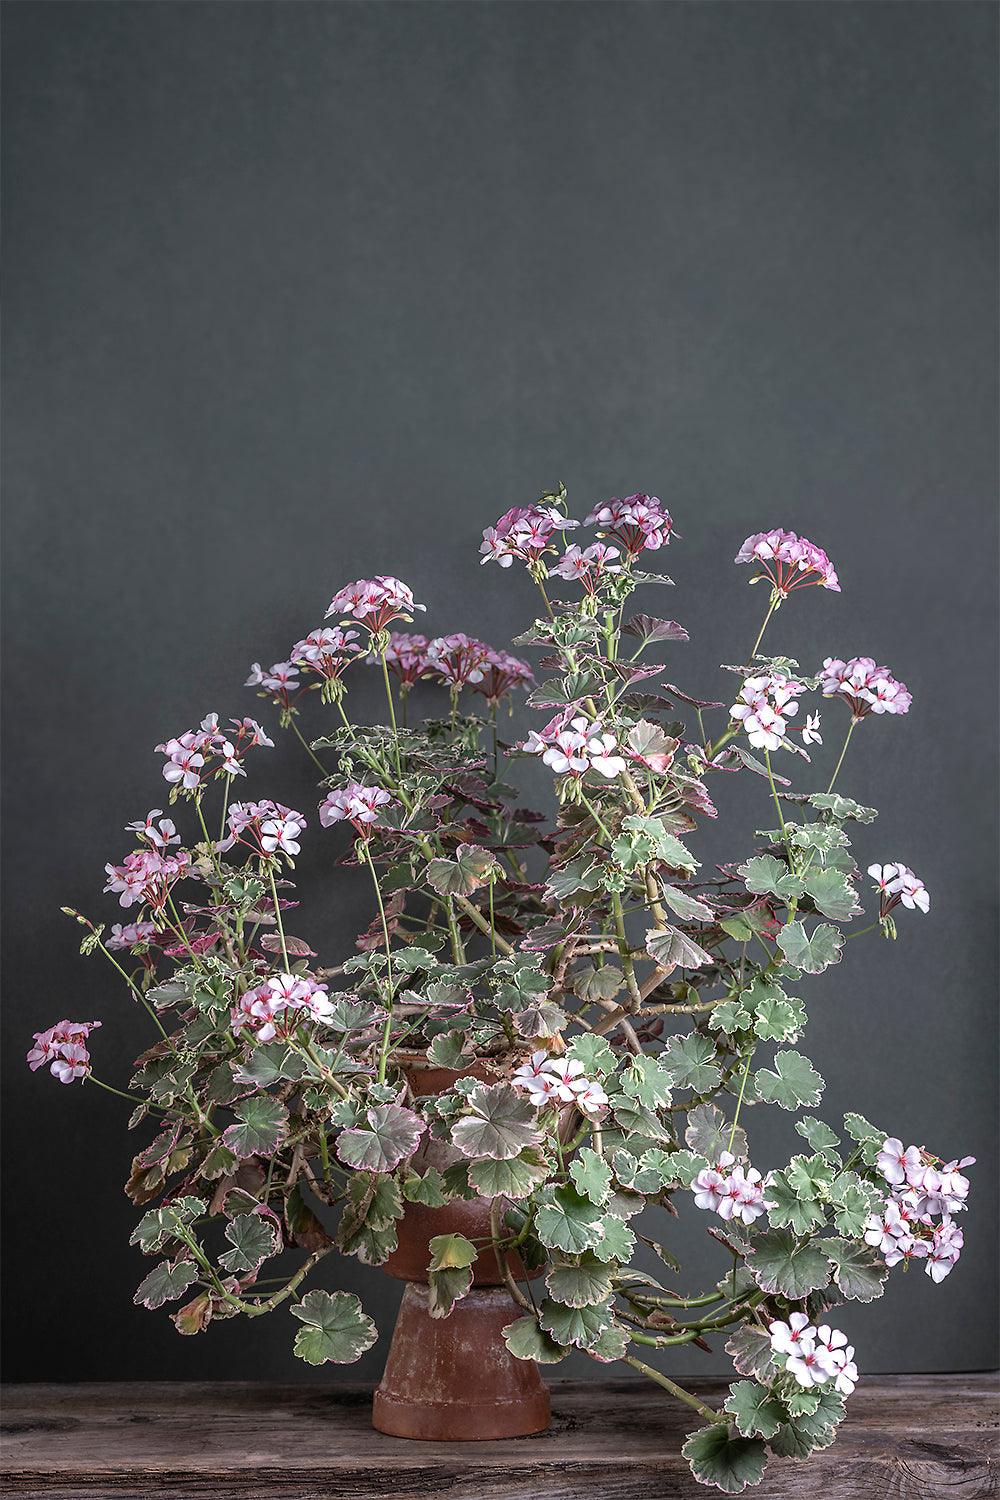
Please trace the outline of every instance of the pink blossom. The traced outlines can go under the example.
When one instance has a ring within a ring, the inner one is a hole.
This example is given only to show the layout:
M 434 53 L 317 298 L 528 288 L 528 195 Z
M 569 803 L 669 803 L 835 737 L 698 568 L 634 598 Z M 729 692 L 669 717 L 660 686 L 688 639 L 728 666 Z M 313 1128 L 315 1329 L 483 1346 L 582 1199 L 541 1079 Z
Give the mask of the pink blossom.
M 575 1101 L 578 1108 L 586 1115 L 592 1117 L 598 1117 L 603 1114 L 609 1104 L 609 1098 L 603 1087 L 597 1081 L 589 1081 L 585 1087 L 577 1092 Z
M 299 668 L 315 674 L 326 682 L 339 681 L 347 667 L 362 649 L 357 642 L 357 632 L 336 627 L 327 627 L 315 630 L 294 645 L 290 653 L 290 660 Z
M 85 1043 L 90 1033 L 101 1026 L 101 1021 L 75 1022 L 63 1020 L 44 1031 L 34 1034 L 34 1045 L 27 1054 L 27 1062 L 32 1071 L 48 1064 L 52 1075 L 65 1085 L 90 1073 L 90 1057 Z
M 736 563 L 753 562 L 762 569 L 756 577 L 768 577 L 777 595 L 785 600 L 793 589 L 811 585 L 818 585 L 834 591 L 841 591 L 837 575 L 825 551 L 806 539 L 798 537 L 794 532 L 777 529 L 752 535 L 746 539 L 736 557 Z
M 600 1084 L 586 1077 L 584 1065 L 578 1061 L 551 1055 L 540 1049 L 517 1069 L 511 1080 L 514 1087 L 526 1091 L 531 1104 L 537 1109 L 574 1103 L 585 1115 L 599 1116 L 608 1105 L 608 1097 Z
M 580 1061 L 563 1058 L 551 1058 L 546 1065 L 546 1071 L 551 1074 L 555 1081 L 555 1096 L 560 1102 L 571 1103 L 575 1101 L 579 1093 L 589 1086 L 589 1081 L 586 1077 L 584 1066 Z
M 178 851 L 175 855 L 164 856 L 152 849 L 145 848 L 129 854 L 121 865 L 106 864 L 105 868 L 108 878 L 104 891 L 118 895 L 120 906 L 127 908 L 138 902 L 144 902 L 157 912 L 166 904 L 167 896 L 174 883 L 189 873 L 191 866 L 191 856 L 185 851 Z
M 821 715 L 817 714 L 807 715 L 806 725 L 801 729 L 803 743 L 808 744 L 814 743 L 822 745 L 823 741 L 819 731 Z
M 390 575 L 378 575 L 373 578 L 358 580 L 346 586 L 335 594 L 326 612 L 326 616 L 350 616 L 360 621 L 374 634 L 379 634 L 395 619 L 411 619 L 415 610 L 425 611 L 426 606 L 415 604 L 412 591 L 398 579 Z
M 147 815 L 145 821 L 136 821 L 125 826 L 127 831 L 134 832 L 155 849 L 162 850 L 174 844 L 181 843 L 172 819 L 162 817 L 162 809 L 154 808 Z
M 563 713 L 554 719 L 540 731 L 532 731 L 522 747 L 528 753 L 541 754 L 544 762 L 560 775 L 582 776 L 591 769 L 607 779 L 614 779 L 626 770 L 626 761 L 617 751 L 619 747 L 613 735 L 604 731 L 600 722 L 593 722 L 581 715 L 567 721 Z
M 922 1166 L 922 1158 L 919 1148 L 912 1145 L 904 1149 L 901 1141 L 897 1138 L 887 1138 L 876 1158 L 876 1164 L 887 1182 L 894 1186 L 901 1185 L 904 1181 L 909 1180 L 911 1174 L 920 1170 Z
M 776 672 L 745 678 L 737 700 L 730 708 L 731 719 L 741 722 L 751 745 L 769 751 L 776 750 L 787 743 L 786 736 L 789 731 L 788 720 L 798 712 L 798 699 L 806 690 L 805 685 Z
M 701 1169 L 692 1182 L 692 1189 L 696 1206 L 700 1209 L 718 1213 L 721 1204 L 728 1193 L 727 1169 L 733 1165 L 735 1158 L 730 1152 L 724 1152 L 720 1158 L 718 1165 Z
M 258 1042 L 267 1043 L 279 1035 L 287 1036 L 305 1015 L 323 1024 L 332 1012 L 326 986 L 318 983 L 309 976 L 285 973 L 272 976 L 254 989 L 243 994 L 232 1011 L 231 1022 L 233 1029 L 252 1028 Z
M 719 1206 L 718 1213 L 724 1220 L 741 1222 L 746 1225 L 751 1224 L 765 1212 L 764 1187 L 761 1173 L 753 1168 L 744 1168 L 740 1165 L 736 1165 L 729 1176 L 726 1188 L 726 1194 Z
M 482 562 L 497 561 L 501 567 L 508 568 L 516 558 L 531 566 L 537 566 L 542 555 L 551 548 L 551 539 L 554 531 L 575 528 L 579 523 L 566 517 L 555 507 L 537 505 L 525 508 L 513 507 L 497 520 L 494 526 L 484 529 L 481 548 Z
M 657 497 L 638 493 L 624 498 L 616 497 L 595 507 L 586 518 L 586 524 L 600 526 L 600 535 L 610 537 L 621 545 L 632 560 L 644 550 L 658 550 L 669 543 L 673 529 L 673 523 L 669 513 Z
M 260 826 L 260 846 L 264 853 L 273 855 L 279 852 L 288 856 L 297 855 L 300 851 L 298 840 L 306 826 L 306 820 L 300 813 L 285 811 L 276 816 L 264 819 Z
M 319 815 L 322 826 L 329 827 L 340 821 L 349 821 L 361 837 L 368 838 L 379 822 L 379 809 L 396 801 L 389 792 L 379 787 L 370 787 L 351 781 L 342 788 L 329 793 L 319 807 Z
M 156 751 L 167 755 L 167 762 L 163 769 L 164 778 L 180 790 L 193 791 L 211 777 L 244 775 L 242 760 L 248 750 L 256 746 L 272 746 L 272 742 L 253 719 L 233 719 L 231 723 L 236 732 L 220 730 L 217 713 L 205 716 L 198 731 L 188 731 L 157 746 Z
M 880 916 L 885 917 L 898 903 L 909 909 L 917 909 L 925 913 L 929 911 L 930 897 L 922 881 L 907 867 L 901 863 L 892 863 L 883 865 L 875 864 L 868 867 L 868 874 L 873 879 L 875 888 L 880 894 Z
M 270 669 L 264 670 L 259 663 L 254 662 L 245 685 L 259 687 L 260 691 L 259 696 L 269 698 L 281 708 L 287 710 L 300 687 L 299 678 L 299 667 L 290 660 L 273 664 Z
M 475 690 L 484 696 L 491 705 L 496 706 L 501 698 L 517 686 L 526 686 L 534 682 L 534 675 L 529 665 L 505 651 L 489 648 L 481 680 L 473 685 Z
M 947 1214 L 942 1220 L 940 1225 L 935 1228 L 927 1256 L 926 1272 L 936 1284 L 946 1277 L 957 1262 L 964 1244 L 964 1233 Z
M 110 935 L 105 940 L 105 946 L 111 951 L 118 951 L 132 948 L 146 944 L 155 936 L 157 929 L 153 922 L 138 922 L 126 924 L 112 924 Z
M 258 802 L 234 803 L 227 810 L 228 835 L 214 846 L 220 852 L 226 852 L 239 842 L 259 857 L 273 857 L 276 853 L 297 854 L 299 850 L 298 839 L 308 822 L 302 814 L 270 799 L 263 799 Z
M 600 543 L 596 543 L 584 550 L 577 543 L 569 546 L 557 564 L 549 570 L 549 574 L 573 582 L 579 582 L 590 597 L 595 594 L 604 574 L 616 574 L 622 571 L 621 565 L 612 561 L 621 556 L 619 549 Z
M 392 632 L 385 650 L 386 664 L 398 679 L 404 691 L 408 689 L 426 673 L 429 666 L 427 656 L 428 638 L 421 634 L 409 634 L 401 632 Z
M 446 636 L 434 638 L 429 642 L 426 652 L 428 670 L 456 689 L 482 682 L 490 648 L 485 644 L 459 632 Z
M 808 1315 L 800 1312 L 792 1312 L 787 1322 L 777 1320 L 770 1323 L 769 1329 L 771 1348 L 774 1353 L 788 1355 L 797 1353 L 803 1341 L 807 1343 L 814 1340 L 815 1335 L 810 1326 Z
M 892 1266 L 908 1256 L 913 1251 L 914 1240 L 909 1221 L 903 1214 L 899 1203 L 890 1199 L 885 1204 L 881 1215 L 871 1215 L 866 1221 L 864 1233 L 865 1242 L 880 1252 L 888 1265 Z
M 912 703 L 912 696 L 903 684 L 895 679 L 887 667 L 877 665 L 872 657 L 860 657 L 847 661 L 837 658 L 825 658 L 821 675 L 820 686 L 824 697 L 842 696 L 851 708 L 855 722 L 871 714 L 906 714 Z

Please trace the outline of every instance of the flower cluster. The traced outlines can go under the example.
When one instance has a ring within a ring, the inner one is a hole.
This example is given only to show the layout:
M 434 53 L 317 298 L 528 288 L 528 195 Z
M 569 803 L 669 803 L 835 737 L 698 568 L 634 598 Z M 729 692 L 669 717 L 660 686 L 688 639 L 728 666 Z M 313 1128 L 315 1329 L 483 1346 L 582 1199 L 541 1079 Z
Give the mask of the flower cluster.
M 90 1033 L 101 1026 L 101 1021 L 77 1022 L 62 1020 L 46 1030 L 34 1034 L 34 1045 L 27 1054 L 27 1062 L 32 1071 L 49 1064 L 51 1074 L 65 1085 L 90 1073 L 90 1055 L 85 1043 Z
M 554 506 L 538 505 L 526 508 L 512 507 L 491 527 L 484 529 L 481 547 L 482 563 L 495 560 L 502 568 L 509 568 L 515 559 L 525 562 L 530 567 L 539 566 L 541 557 L 550 548 L 553 532 L 576 528 L 579 523 L 569 518 Z
M 511 1078 L 514 1087 L 527 1093 L 529 1101 L 536 1109 L 574 1105 L 586 1116 L 600 1116 L 608 1106 L 608 1095 L 599 1083 L 588 1078 L 581 1062 L 563 1057 L 552 1056 L 544 1051 L 535 1051 L 529 1060 L 520 1066 Z
M 273 741 L 269 739 L 260 725 L 250 718 L 230 720 L 232 731 L 220 731 L 218 714 L 212 713 L 204 717 L 198 731 L 187 731 L 156 746 L 156 751 L 167 757 L 163 770 L 164 779 L 179 792 L 194 792 L 211 778 L 220 775 L 232 777 L 245 774 L 242 762 L 247 752 L 256 746 L 273 747 Z
M 885 918 L 896 905 L 901 904 L 909 910 L 917 909 L 924 913 L 929 912 L 930 900 L 929 893 L 924 884 L 908 867 L 901 863 L 892 863 L 884 865 L 874 864 L 868 867 L 868 874 L 874 882 L 874 887 L 880 894 L 880 917 Z
M 888 667 L 877 665 L 872 657 L 860 657 L 847 661 L 837 658 L 825 658 L 819 684 L 824 697 L 842 696 L 852 709 L 854 720 L 858 721 L 870 714 L 905 715 L 912 703 L 912 696 L 904 684 L 896 680 Z
M 835 1390 L 846 1397 L 852 1394 L 859 1378 L 852 1347 L 843 1333 L 826 1325 L 812 1326 L 806 1313 L 792 1312 L 787 1322 L 778 1320 L 769 1324 L 770 1341 L 772 1353 L 784 1357 L 784 1368 L 804 1389 L 826 1385 L 832 1381 Z
M 290 708 L 293 695 L 297 693 L 301 686 L 299 679 L 299 667 L 291 660 L 273 664 L 269 669 L 264 669 L 259 662 L 252 663 L 250 674 L 245 682 L 245 686 L 260 688 L 258 696 L 271 699 L 280 708 L 286 710 Z
M 417 633 L 391 632 L 385 650 L 385 660 L 387 666 L 399 680 L 402 689 L 406 691 L 428 671 L 428 640 L 426 636 Z
M 318 676 L 325 684 L 339 681 L 347 667 L 362 649 L 357 640 L 357 631 L 345 630 L 338 626 L 316 629 L 294 645 L 290 653 L 290 663 L 307 672 Z
M 564 711 L 539 731 L 531 731 L 523 746 L 526 753 L 541 754 L 544 762 L 558 774 L 581 777 L 592 769 L 609 781 L 626 771 L 626 763 L 622 755 L 614 753 L 619 749 L 614 736 L 604 730 L 599 722 L 592 722 L 582 715 L 568 719 Z
M 131 950 L 148 944 L 156 936 L 157 930 L 155 923 L 142 921 L 128 924 L 113 923 L 109 935 L 105 940 L 105 946 L 110 951 L 118 951 Z
M 881 1215 L 872 1215 L 866 1223 L 865 1241 L 881 1253 L 888 1267 L 913 1258 L 926 1260 L 926 1273 L 937 1283 L 944 1279 L 958 1260 L 964 1243 L 964 1233 L 954 1222 L 952 1215 L 966 1208 L 970 1184 L 960 1169 L 974 1163 L 974 1156 L 943 1162 L 918 1146 L 904 1147 L 898 1138 L 886 1138 L 875 1162 L 890 1189 Z
M 349 821 L 360 837 L 368 838 L 380 822 L 378 809 L 396 801 L 384 788 L 364 786 L 355 781 L 350 781 L 342 788 L 330 792 L 319 807 L 319 816 L 322 826 L 329 827 L 340 821 Z
M 505 651 L 489 648 L 481 680 L 474 685 L 476 691 L 483 695 L 491 706 L 495 707 L 503 697 L 517 686 L 527 686 L 534 682 L 534 674 L 527 663 Z
M 774 671 L 773 673 L 745 678 L 736 702 L 730 708 L 731 719 L 741 722 L 751 745 L 769 751 L 782 747 L 793 748 L 786 738 L 789 729 L 788 720 L 798 712 L 798 698 L 806 691 L 805 685 Z M 806 724 L 799 729 L 804 743 L 821 743 L 818 715 L 807 715 Z
M 333 1011 L 326 985 L 318 983 L 308 976 L 296 975 L 285 972 L 271 977 L 255 988 L 244 993 L 232 1011 L 231 1022 L 234 1032 L 249 1027 L 253 1029 L 257 1042 L 268 1043 L 279 1035 L 286 1035 L 307 1015 L 315 1021 L 325 1022 Z
M 573 582 L 580 582 L 589 596 L 595 595 L 603 575 L 621 573 L 621 564 L 614 561 L 622 555 L 618 548 L 600 543 L 596 543 L 584 549 L 576 544 L 569 546 L 557 564 L 549 570 L 549 574 Z
M 615 497 L 595 507 L 586 518 L 586 524 L 601 527 L 600 534 L 611 538 L 623 547 L 632 560 L 644 550 L 658 550 L 669 543 L 673 529 L 673 522 L 669 513 L 657 497 L 638 493 L 624 498 Z
M 258 802 L 235 803 L 227 811 L 228 835 L 215 846 L 221 852 L 225 852 L 239 842 L 261 858 L 274 858 L 279 854 L 294 856 L 300 852 L 299 838 L 307 825 L 307 820 L 302 814 L 270 799 L 264 799 Z
M 726 1221 L 735 1220 L 749 1226 L 766 1210 L 765 1193 L 766 1183 L 757 1169 L 742 1166 L 731 1152 L 726 1151 L 721 1154 L 717 1165 L 701 1169 L 692 1182 L 695 1205 L 701 1209 L 715 1212 Z
M 794 532 L 776 529 L 752 535 L 745 540 L 735 559 L 736 563 L 757 563 L 762 571 L 756 578 L 768 577 L 778 599 L 786 599 L 793 589 L 815 585 L 839 592 L 840 586 L 836 572 L 825 551 L 806 539 L 798 537 Z
M 334 595 L 325 616 L 353 617 L 369 629 L 373 635 L 384 631 L 391 622 L 397 619 L 411 620 L 414 611 L 424 611 L 426 606 L 414 603 L 412 591 L 398 579 L 389 575 L 379 575 L 371 579 L 358 580 L 345 586 Z
M 456 690 L 482 682 L 490 648 L 482 642 L 460 632 L 432 639 L 429 643 L 426 652 L 428 670 Z
M 143 848 L 129 854 L 121 865 L 106 864 L 105 869 L 108 879 L 103 891 L 119 895 L 119 905 L 126 909 L 137 903 L 144 903 L 157 912 L 164 908 L 173 885 L 190 872 L 192 862 L 189 854 L 181 849 L 169 856 L 151 848 Z

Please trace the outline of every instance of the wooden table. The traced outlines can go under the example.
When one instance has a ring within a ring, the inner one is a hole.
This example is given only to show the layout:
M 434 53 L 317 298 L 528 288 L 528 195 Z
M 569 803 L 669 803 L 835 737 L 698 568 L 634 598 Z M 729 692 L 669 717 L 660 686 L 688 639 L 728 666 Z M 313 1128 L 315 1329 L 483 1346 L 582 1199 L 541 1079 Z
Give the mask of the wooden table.
M 379 1435 L 369 1427 L 370 1390 L 354 1386 L 237 1384 L 31 1385 L 7 1387 L 3 1403 L 2 1493 L 30 1497 L 120 1497 L 309 1500 L 320 1497 L 476 1500 L 516 1497 L 520 1500 L 706 1500 L 713 1492 L 696 1484 L 678 1453 L 680 1441 L 699 1421 L 650 1385 L 622 1381 L 599 1384 L 553 1382 L 553 1423 L 545 1435 L 501 1443 L 445 1444 L 412 1443 Z M 877 1377 L 861 1381 L 836 1444 L 803 1463 L 772 1459 L 761 1487 L 744 1494 L 777 1500 L 985 1500 L 998 1495 L 996 1376 Z M 721 1382 L 699 1382 L 693 1387 L 711 1402 L 725 1389 Z

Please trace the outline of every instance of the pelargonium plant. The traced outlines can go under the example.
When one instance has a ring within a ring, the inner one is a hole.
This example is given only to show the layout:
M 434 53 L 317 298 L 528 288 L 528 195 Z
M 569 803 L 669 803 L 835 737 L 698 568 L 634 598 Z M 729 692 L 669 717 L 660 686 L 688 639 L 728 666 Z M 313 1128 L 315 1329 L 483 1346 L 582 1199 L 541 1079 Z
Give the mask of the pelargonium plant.
M 381 575 L 339 587 L 321 624 L 248 680 L 314 761 L 322 797 L 308 814 L 241 792 L 274 741 L 254 718 L 206 719 L 158 746 L 169 804 L 128 825 L 136 847 L 105 870 L 125 920 L 108 928 L 72 912 L 153 1028 L 128 1089 L 132 1128 L 146 1133 L 125 1190 L 145 1210 L 132 1239 L 155 1262 L 135 1296 L 192 1335 L 229 1316 L 258 1317 L 285 1304 L 299 1323 L 294 1352 L 312 1364 L 352 1362 L 373 1343 L 376 1328 L 354 1295 L 302 1285 L 333 1249 L 378 1266 L 393 1252 L 404 1207 L 483 1197 L 493 1203 L 491 1242 L 430 1240 L 430 1311 L 445 1318 L 470 1287 L 476 1256 L 493 1247 L 517 1307 L 505 1340 L 516 1357 L 554 1365 L 574 1349 L 642 1371 L 699 1416 L 683 1450 L 697 1479 L 733 1494 L 761 1479 L 769 1453 L 799 1458 L 831 1442 L 859 1377 L 854 1350 L 830 1320 L 835 1305 L 878 1298 L 891 1267 L 918 1264 L 939 1283 L 959 1259 L 971 1157 L 947 1161 L 849 1112 L 836 1130 L 816 1114 L 825 1083 L 799 1045 L 807 1021 L 802 991 L 865 932 L 895 938 L 898 911 L 928 912 L 928 891 L 892 848 L 870 870 L 873 920 L 857 929 L 867 888 L 850 851 L 850 830 L 874 821 L 876 811 L 837 790 L 844 750 L 827 785 L 817 784 L 811 756 L 823 744 L 818 699 L 829 698 L 847 743 L 864 720 L 907 714 L 911 694 L 875 658 L 827 658 L 815 672 L 760 650 L 770 621 L 795 592 L 841 586 L 824 550 L 784 529 L 750 536 L 735 557 L 770 587 L 764 623 L 724 701 L 704 701 L 667 682 L 658 656 L 688 639 L 680 624 L 629 608 L 634 593 L 670 580 L 642 569 L 677 538 L 669 512 L 655 496 L 615 497 L 586 516 L 597 539 L 582 542 L 562 489 L 504 515 L 483 534 L 482 562 L 526 566 L 545 608 L 513 645 L 542 652 L 534 665 L 457 631 L 435 637 L 404 631 L 424 609 L 401 580 Z M 374 918 L 349 955 L 325 967 L 294 930 L 294 864 L 304 838 L 327 840 L 332 857 L 371 881 Z M 716 818 L 712 782 L 737 773 L 762 804 L 760 844 L 705 872 L 696 854 L 699 823 Z M 687 1290 L 654 1212 L 670 1216 L 687 1196 L 732 1261 L 719 1284 Z M 724 1341 L 737 1377 L 716 1410 L 647 1362 L 661 1348 Z M 100 1084 L 89 1055 L 97 1021 L 62 1021 L 37 1034 L 27 1060 L 65 1083 Z M 803 1148 L 785 1164 L 751 1164 L 747 1110 L 765 1103 L 793 1114 Z M 526 810 L 510 781 L 519 757 L 539 757 L 552 774 L 554 818 Z M 384 682 L 388 723 L 361 724 L 349 712 L 352 682 L 373 670 Z M 401 1064 L 416 1054 L 453 1073 L 447 1092 L 415 1098 Z M 500 739 L 497 712 L 523 690 L 539 725 L 514 745 Z M 407 723 L 407 700 L 417 682 L 444 688 L 440 718 Z M 455 1159 L 445 1171 L 420 1167 L 422 1141 L 447 1142 Z M 522 1283 L 510 1268 L 511 1251 L 537 1276 Z M 468 1075 L 471 1064 L 487 1064 L 492 1082 Z M 813 790 L 792 790 L 793 768 Z

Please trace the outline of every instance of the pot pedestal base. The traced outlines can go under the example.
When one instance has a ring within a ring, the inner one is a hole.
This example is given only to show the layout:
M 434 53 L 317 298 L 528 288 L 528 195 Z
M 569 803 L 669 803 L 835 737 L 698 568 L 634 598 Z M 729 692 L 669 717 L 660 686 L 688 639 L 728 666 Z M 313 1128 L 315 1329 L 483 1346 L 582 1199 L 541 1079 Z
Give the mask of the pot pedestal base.
M 402 1438 L 442 1441 L 495 1440 L 538 1433 L 550 1425 L 550 1396 L 534 1362 L 515 1359 L 504 1343 L 501 1330 L 521 1315 L 505 1287 L 473 1287 L 445 1319 L 432 1319 L 427 1309 L 427 1286 L 407 1282 L 383 1378 L 375 1394 L 372 1421 L 377 1431 Z

